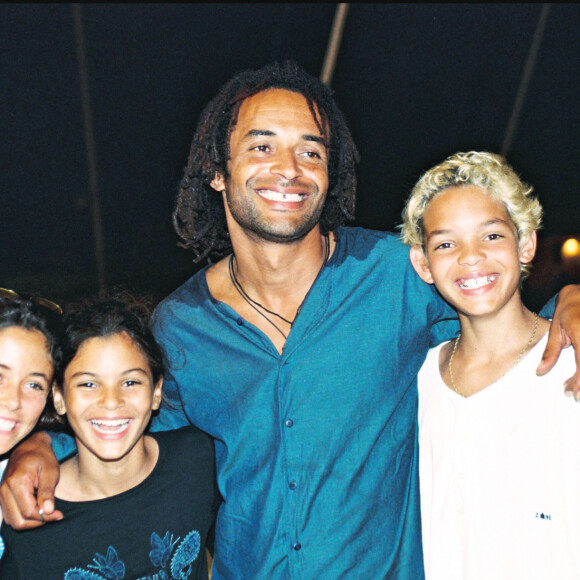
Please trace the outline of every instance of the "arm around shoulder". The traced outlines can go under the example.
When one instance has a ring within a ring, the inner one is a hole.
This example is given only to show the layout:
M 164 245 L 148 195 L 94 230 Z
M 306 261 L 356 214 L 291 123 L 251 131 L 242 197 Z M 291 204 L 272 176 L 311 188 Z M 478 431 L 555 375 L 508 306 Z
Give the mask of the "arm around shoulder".
M 580 343 L 580 285 L 570 285 L 565 287 L 558 293 L 547 345 L 542 360 L 537 370 L 538 375 L 546 374 L 555 364 L 562 349 L 572 345 L 575 351 L 576 371 L 574 375 L 567 380 L 565 384 L 566 390 L 574 394 L 576 399 L 580 401 Z M 542 310 L 542 314 L 549 314 L 550 303 Z
M 20 444 L 12 452 L 0 488 L 0 503 L 2 507 L 2 514 L 5 522 L 16 529 L 28 529 L 38 527 L 47 522 L 63 519 L 62 513 L 54 510 L 54 492 L 59 479 L 59 466 L 53 451 L 50 437 L 45 431 L 34 434 Z

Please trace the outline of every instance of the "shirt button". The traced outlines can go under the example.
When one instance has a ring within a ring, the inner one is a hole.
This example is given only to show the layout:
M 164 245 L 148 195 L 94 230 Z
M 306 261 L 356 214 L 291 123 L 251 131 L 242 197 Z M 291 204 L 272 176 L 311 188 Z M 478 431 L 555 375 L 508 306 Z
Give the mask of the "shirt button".
M 295 551 L 299 551 L 301 548 L 301 544 L 297 542 L 292 545 L 294 546 L 292 546 Z
M 236 322 L 239 326 L 243 325 L 244 322 L 242 318 L 240 317 L 238 317 L 236 321 Z
M 291 490 L 295 490 L 297 487 L 297 482 L 293 480 L 289 483 L 289 487 Z
M 293 426 L 294 425 L 293 420 L 289 419 L 288 418 L 285 422 L 285 425 L 289 428 Z

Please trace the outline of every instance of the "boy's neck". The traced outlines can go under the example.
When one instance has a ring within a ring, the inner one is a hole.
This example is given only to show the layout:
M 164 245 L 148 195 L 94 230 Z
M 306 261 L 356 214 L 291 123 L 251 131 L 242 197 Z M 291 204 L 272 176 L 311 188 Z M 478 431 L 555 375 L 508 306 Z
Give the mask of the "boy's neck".
M 461 352 L 468 352 L 470 357 L 493 357 L 514 350 L 518 350 L 517 345 L 522 346 L 529 338 L 533 330 L 535 319 L 535 314 L 525 307 L 519 298 L 507 304 L 498 312 L 490 315 L 474 316 L 458 313 L 461 337 L 457 350 Z
M 493 384 L 520 362 L 549 329 L 549 322 L 538 317 L 524 306 L 520 299 L 510 305 L 506 305 L 499 313 L 489 316 L 468 316 L 460 313 L 461 333 L 459 339 L 450 343 L 443 349 L 440 359 L 440 372 L 447 386 L 464 397 L 468 397 Z

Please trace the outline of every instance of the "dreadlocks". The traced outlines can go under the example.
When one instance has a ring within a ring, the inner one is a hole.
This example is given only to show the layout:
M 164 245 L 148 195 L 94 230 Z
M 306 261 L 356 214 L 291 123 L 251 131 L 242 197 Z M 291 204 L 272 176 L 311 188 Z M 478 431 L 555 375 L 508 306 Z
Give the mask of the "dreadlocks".
M 330 89 L 314 77 L 308 74 L 294 62 L 288 61 L 281 65 L 274 63 L 256 71 L 245 71 L 238 74 L 225 84 L 217 95 L 204 110 L 193 138 L 187 165 L 179 190 L 173 222 L 176 231 L 183 241 L 180 246 L 193 250 L 196 262 L 206 258 L 219 259 L 232 251 L 222 199 L 209 185 L 217 173 L 228 179 L 227 163 L 229 156 L 230 136 L 236 125 L 239 109 L 244 100 L 267 89 L 283 89 L 295 92 L 304 96 L 329 150 L 329 188 L 320 219 L 321 233 L 327 233 L 354 218 L 356 187 L 355 164 L 358 160 L 358 153 L 343 116 L 335 103 Z M 320 122 L 315 110 L 322 117 Z

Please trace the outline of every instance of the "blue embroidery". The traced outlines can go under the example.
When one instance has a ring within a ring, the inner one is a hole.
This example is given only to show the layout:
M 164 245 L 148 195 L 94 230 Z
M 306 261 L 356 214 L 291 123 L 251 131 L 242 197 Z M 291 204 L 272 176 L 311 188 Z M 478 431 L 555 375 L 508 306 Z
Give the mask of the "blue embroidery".
M 170 580 L 169 576 L 163 570 L 159 570 L 159 574 L 154 574 L 153 576 L 149 576 L 138 579 L 139 580 Z
M 187 535 L 176 550 L 171 563 L 171 569 L 172 577 L 176 580 L 180 580 L 187 579 L 191 572 L 191 563 L 197 558 L 200 548 L 201 541 L 200 534 L 194 530 Z
M 97 552 L 93 560 L 94 564 L 89 564 L 87 568 L 93 568 L 97 570 L 110 580 L 119 580 L 124 577 L 125 571 L 125 565 L 118 557 L 116 550 L 111 546 L 109 545 L 106 558 Z
M 162 539 L 157 533 L 153 532 L 151 536 L 151 545 L 152 549 L 149 554 L 150 559 L 153 565 L 163 568 L 165 567 L 171 555 L 174 545 L 180 540 L 179 536 L 174 542 L 173 535 L 170 536 L 168 531 Z
M 64 576 L 64 580 L 103 580 L 103 577 L 92 572 L 79 569 L 75 568 L 70 570 L 66 572 Z
M 190 576 L 192 569 L 191 565 L 200 553 L 201 539 L 199 532 L 192 530 L 184 539 L 175 551 L 171 563 L 171 578 L 164 569 L 170 558 L 174 548 L 180 539 L 179 537 L 174 540 L 174 536 L 168 530 L 162 538 L 153 531 L 150 542 L 152 549 L 149 554 L 150 560 L 153 565 L 160 568 L 156 574 L 138 579 L 141 580 L 186 580 Z M 116 551 L 113 546 L 109 546 L 106 557 L 97 553 L 93 559 L 93 563 L 86 567 L 96 569 L 102 576 L 90 571 L 77 568 L 68 570 L 64 576 L 64 580 L 121 580 L 125 574 L 125 564 L 120 560 Z

